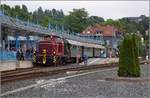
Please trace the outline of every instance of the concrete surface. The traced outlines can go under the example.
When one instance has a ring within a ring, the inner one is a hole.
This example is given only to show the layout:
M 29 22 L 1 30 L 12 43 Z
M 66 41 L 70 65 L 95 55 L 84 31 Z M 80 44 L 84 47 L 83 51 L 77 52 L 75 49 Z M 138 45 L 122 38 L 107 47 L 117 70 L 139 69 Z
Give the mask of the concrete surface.
M 119 60 L 119 58 L 89 58 L 87 64 L 88 65 L 101 64 L 109 63 L 118 62 Z M 83 62 L 81 63 L 80 64 L 80 65 L 84 65 L 84 62 Z
M 32 62 L 30 61 L 1 61 L 0 64 L 0 71 L 15 70 L 17 68 L 28 68 L 33 67 Z M 89 60 L 88 58 L 88 62 L 87 65 L 98 64 L 110 63 L 114 62 L 118 62 L 118 58 L 90 58 Z M 84 62 L 83 62 L 81 63 L 80 64 L 80 65 L 84 65 Z
M 14 70 L 17 68 L 28 68 L 33 67 L 32 62 L 30 61 L 1 61 L 0 64 L 0 71 Z

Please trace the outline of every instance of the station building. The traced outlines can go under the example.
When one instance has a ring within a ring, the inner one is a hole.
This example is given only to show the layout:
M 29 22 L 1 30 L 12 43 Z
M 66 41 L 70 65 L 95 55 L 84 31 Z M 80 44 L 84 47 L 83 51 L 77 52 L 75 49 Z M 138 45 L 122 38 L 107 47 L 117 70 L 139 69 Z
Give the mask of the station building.
M 82 32 L 85 36 L 90 36 L 88 35 L 95 37 L 93 38 L 103 39 L 103 44 L 106 46 L 107 50 L 107 55 L 108 57 L 112 57 L 118 55 L 116 54 L 118 51 L 118 46 L 122 38 L 124 33 L 120 31 L 116 28 L 113 26 L 107 25 L 105 26 L 99 25 L 98 24 L 94 26 L 91 26 L 87 28 Z

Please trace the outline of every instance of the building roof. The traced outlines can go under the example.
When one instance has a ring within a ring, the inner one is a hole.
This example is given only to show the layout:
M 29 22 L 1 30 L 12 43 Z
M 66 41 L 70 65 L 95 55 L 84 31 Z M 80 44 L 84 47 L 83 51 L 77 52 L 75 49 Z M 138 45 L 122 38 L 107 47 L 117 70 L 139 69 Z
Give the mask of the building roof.
M 98 34 L 102 34 L 104 36 L 115 36 L 115 32 L 116 34 L 119 30 L 113 26 L 107 25 L 108 26 L 97 25 L 93 26 L 91 28 L 91 26 L 84 30 L 83 33 L 84 34 L 95 34 L 93 35 Z

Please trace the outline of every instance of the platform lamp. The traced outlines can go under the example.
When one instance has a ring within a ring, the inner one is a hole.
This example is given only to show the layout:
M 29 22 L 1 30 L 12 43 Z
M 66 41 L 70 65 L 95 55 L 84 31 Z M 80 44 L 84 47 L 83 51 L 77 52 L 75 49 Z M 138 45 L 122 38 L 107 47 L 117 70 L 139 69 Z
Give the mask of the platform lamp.
M 0 12 L 0 16 L 4 16 L 4 13 L 1 9 Z
M 53 30 L 55 33 L 56 29 L 56 26 L 53 22 Z
M 62 24 L 61 27 L 61 34 L 63 37 L 64 28 Z
M 18 22 L 19 18 L 18 20 L 18 15 L 16 15 L 16 19 Z
M 49 27 L 51 30 L 49 31 L 53 32 L 54 30 L 54 25 L 53 24 L 49 22 Z
M 49 21 L 48 25 L 48 29 L 51 30 L 51 25 Z
M 28 18 L 28 26 L 30 26 L 30 19 L 32 22 L 32 15 L 29 15 Z
M 6 16 L 5 15 L 4 5 L 2 8 L 2 16 Z
M 56 32 L 58 32 L 58 25 L 56 23 Z
M 1 26 L 0 26 L 0 53 L 2 51 L 2 32 L 1 32 Z M 2 10 L 0 10 L 0 16 L 3 16 L 3 11 Z M 0 58 L 0 62 L 2 58 Z M 2 55 L 0 54 L 0 55 Z M 2 57 L 0 56 L 0 57 Z

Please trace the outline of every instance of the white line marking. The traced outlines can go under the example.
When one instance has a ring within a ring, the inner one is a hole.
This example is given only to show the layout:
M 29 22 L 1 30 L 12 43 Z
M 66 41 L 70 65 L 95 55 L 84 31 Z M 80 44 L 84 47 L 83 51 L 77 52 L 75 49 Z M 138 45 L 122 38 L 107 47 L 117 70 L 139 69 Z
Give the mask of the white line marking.
M 100 59 L 95 59 L 95 60 L 88 63 L 89 64 L 91 64 L 97 61 L 98 60 Z
M 76 73 L 80 71 L 67 71 L 66 74 L 75 74 Z
M 39 80 L 35 82 L 38 84 L 42 83 L 46 80 Z
M 104 82 L 106 80 L 103 79 L 102 80 L 98 80 L 96 81 Z
M 53 79 L 46 81 L 42 83 L 37 84 L 33 84 L 28 86 L 16 89 L 12 91 L 9 91 L 0 95 L 0 96 L 4 96 L 18 92 L 22 91 L 35 87 L 44 85 L 50 83 L 58 81 L 67 79 L 76 77 L 85 75 L 90 74 L 96 73 L 99 72 L 107 71 L 116 69 L 118 68 L 113 68 L 109 69 L 106 69 L 94 71 L 83 73 L 69 76 L 59 78 L 55 79 Z

